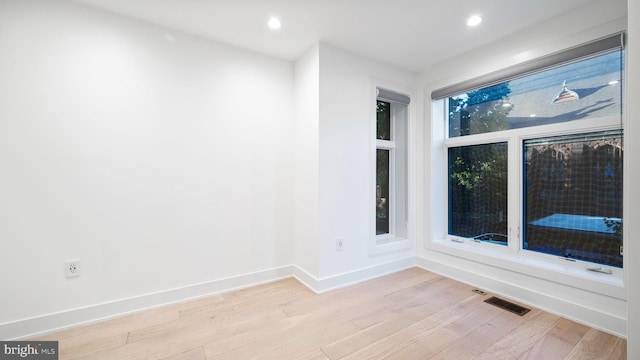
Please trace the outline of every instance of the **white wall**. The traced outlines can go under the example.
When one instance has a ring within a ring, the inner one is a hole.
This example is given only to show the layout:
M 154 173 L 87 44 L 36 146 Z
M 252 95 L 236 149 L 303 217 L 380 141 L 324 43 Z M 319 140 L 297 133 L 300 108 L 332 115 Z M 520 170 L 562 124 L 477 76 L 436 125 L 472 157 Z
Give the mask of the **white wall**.
M 381 255 L 371 255 L 370 241 L 374 235 L 373 231 L 374 181 L 372 174 L 375 159 L 372 155 L 375 148 L 374 133 L 376 86 L 382 86 L 411 95 L 414 93 L 415 74 L 353 55 L 324 43 L 319 43 L 307 51 L 295 64 L 296 99 L 294 213 L 294 275 L 316 291 L 322 292 L 415 265 L 415 250 L 411 246 Z M 335 241 L 340 238 L 344 240 L 344 250 L 337 251 Z M 415 113 L 410 116 L 415 122 Z
M 317 288 L 318 266 L 318 194 L 319 182 L 318 178 L 319 164 L 319 46 L 315 45 L 304 54 L 295 64 L 295 106 L 294 147 L 293 151 L 294 157 L 294 210 L 293 219 L 294 237 L 293 241 L 294 253 L 294 264 L 296 264 L 296 276 L 313 288 Z
M 423 158 L 418 158 L 418 164 L 426 164 L 423 173 L 425 187 L 423 197 L 425 206 L 418 210 L 418 217 L 427 220 L 418 230 L 418 264 L 423 267 L 472 284 L 622 336 L 626 335 L 626 295 L 623 285 L 593 282 L 579 276 L 570 276 L 539 269 L 533 266 L 509 262 L 504 260 L 462 251 L 432 242 L 443 238 L 446 231 L 442 225 L 442 205 L 446 200 L 446 195 L 434 177 L 440 177 L 445 168 L 442 161 L 442 150 L 440 144 L 430 141 L 434 132 L 444 128 L 431 114 L 430 95 L 432 90 L 462 81 L 524 61 L 548 54 L 624 30 L 627 24 L 625 0 L 600 0 L 573 12 L 541 24 L 489 46 L 439 64 L 420 75 L 420 96 L 426 100 L 424 113 L 420 112 L 418 118 L 425 118 Z M 592 286 L 592 290 L 583 290 L 582 285 Z
M 389 271 L 413 265 L 415 250 L 411 248 L 375 256 L 370 255 L 370 239 L 374 236 L 373 225 L 374 190 L 375 186 L 372 170 L 375 165 L 374 151 L 375 147 L 374 130 L 376 86 L 382 86 L 414 96 L 416 74 L 362 58 L 321 42 L 319 49 L 320 68 L 319 147 L 319 262 L 318 277 L 323 280 L 319 290 L 331 288 Z M 336 241 L 339 237 L 344 240 L 344 251 L 336 251 Z M 411 121 L 415 121 L 415 113 L 411 113 Z M 415 103 L 410 106 L 413 112 Z
M 35 329 L 20 326 L 24 320 L 196 285 L 196 289 L 175 295 L 182 298 L 217 289 L 202 284 L 247 275 L 243 281 L 224 283 L 227 288 L 263 278 L 251 274 L 267 273 L 266 279 L 285 273 L 292 262 L 293 174 L 293 64 L 98 11 L 55 0 L 0 1 L 0 234 L 0 281 L 3 285 L 0 301 L 0 339 L 24 335 Z M 63 278 L 63 260 L 81 258 L 82 275 L 74 280 Z M 160 301 L 175 300 L 176 296 L 130 304 L 116 311 L 128 311 Z M 81 315 L 77 320 L 109 315 L 112 310 Z M 62 326 L 68 320 L 59 318 L 47 326 Z
M 378 255 L 370 255 L 373 197 L 373 126 L 376 85 L 414 95 L 415 74 L 364 59 L 319 43 L 293 64 L 100 11 L 60 1 L 30 0 L 0 2 L 0 199 L 0 237 L 5 253 L 15 255 L 0 263 L 0 280 L 15 285 L 0 301 L 0 338 L 14 338 L 259 282 L 293 274 L 317 291 L 323 291 L 415 265 L 414 248 Z M 65 280 L 62 268 L 65 259 L 81 259 L 82 276 Z M 345 251 L 335 251 L 335 238 L 345 238 Z
M 636 179 L 640 178 L 640 126 L 638 120 L 640 116 L 640 104 L 637 100 L 640 93 L 640 45 L 640 2 L 633 0 L 628 0 L 628 7 L 627 60 L 629 65 L 627 71 L 627 91 L 628 121 L 626 131 L 627 140 L 625 144 L 627 156 L 632 156 L 629 162 L 630 166 L 626 168 L 626 180 L 630 188 L 634 187 Z M 627 359 L 640 359 L 640 262 L 636 260 L 640 258 L 640 242 L 637 241 L 640 230 L 640 191 L 629 191 L 627 197 L 627 211 L 625 215 L 625 230 L 628 234 L 629 240 L 625 246 L 626 257 L 630 259 L 627 263 L 628 312 Z

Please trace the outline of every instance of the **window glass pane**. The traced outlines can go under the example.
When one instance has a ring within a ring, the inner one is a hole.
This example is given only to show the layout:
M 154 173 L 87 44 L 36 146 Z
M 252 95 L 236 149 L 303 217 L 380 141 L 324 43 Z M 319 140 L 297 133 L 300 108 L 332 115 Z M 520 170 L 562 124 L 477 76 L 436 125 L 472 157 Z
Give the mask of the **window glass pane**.
M 621 247 L 622 243 L 623 159 L 622 130 L 596 133 L 544 138 L 524 141 L 525 169 L 525 233 L 523 245 L 524 249 L 615 266 L 622 267 Z
M 507 142 L 448 148 L 449 174 L 449 234 L 478 240 L 506 245 L 507 241 Z
M 376 177 L 376 233 L 377 235 L 389 233 L 390 216 L 389 211 L 389 190 L 390 185 L 389 181 L 390 177 L 390 150 L 378 149 L 376 151 L 377 158 Z
M 449 137 L 453 137 L 484 133 L 508 129 L 508 115 L 512 107 L 502 105 L 508 104 L 509 96 L 511 90 L 508 83 L 503 83 L 497 85 L 472 91 L 449 99 Z
M 391 140 L 391 103 L 378 100 L 377 103 L 377 126 L 376 139 L 385 140 Z
M 472 91 L 449 98 L 449 137 L 455 137 L 518 128 L 609 116 L 621 116 L 623 52 L 620 50 L 526 76 L 492 86 Z

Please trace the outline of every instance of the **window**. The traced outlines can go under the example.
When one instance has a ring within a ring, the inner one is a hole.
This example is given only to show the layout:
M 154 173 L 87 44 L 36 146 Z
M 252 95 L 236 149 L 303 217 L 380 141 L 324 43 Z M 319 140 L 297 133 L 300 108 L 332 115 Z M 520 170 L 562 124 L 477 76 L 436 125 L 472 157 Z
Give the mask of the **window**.
M 390 234 L 390 209 L 389 205 L 391 184 L 390 179 L 390 173 L 391 167 L 390 160 L 390 154 L 394 144 L 391 140 L 391 104 L 388 102 L 377 100 L 377 126 L 376 137 L 377 141 L 376 158 L 376 235 Z
M 447 168 L 446 193 L 446 229 L 448 238 L 456 242 L 470 241 L 483 245 L 489 251 L 505 251 L 513 257 L 534 257 L 542 261 L 558 258 L 572 262 L 593 263 L 606 266 L 604 272 L 623 266 L 623 215 L 622 210 L 623 188 L 622 176 L 624 155 L 622 121 L 622 92 L 624 57 L 619 34 L 551 57 L 556 60 L 544 59 L 517 69 L 506 69 L 503 74 L 490 74 L 486 78 L 470 80 L 468 84 L 460 84 L 433 92 L 434 103 L 444 107 L 445 129 L 442 141 Z
M 449 234 L 503 245 L 507 245 L 507 142 L 455 147 L 448 148 L 449 174 Z
M 622 267 L 622 191 L 623 151 L 621 130 L 587 134 L 558 136 L 534 139 L 524 141 L 524 198 L 525 222 L 523 248 L 529 250 L 619 267 Z
M 408 151 L 407 145 L 408 111 L 409 98 L 403 95 L 378 88 L 378 97 L 376 101 L 375 138 L 376 149 L 375 154 L 375 244 L 380 245 L 408 239 Z

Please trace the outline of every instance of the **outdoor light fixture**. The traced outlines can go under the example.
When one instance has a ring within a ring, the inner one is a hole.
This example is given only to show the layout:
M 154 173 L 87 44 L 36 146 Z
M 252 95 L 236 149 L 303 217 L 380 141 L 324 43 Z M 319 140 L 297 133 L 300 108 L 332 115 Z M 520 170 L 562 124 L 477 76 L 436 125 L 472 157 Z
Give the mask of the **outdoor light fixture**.
M 579 99 L 579 95 L 574 91 L 567 89 L 566 83 L 566 79 L 564 82 L 563 80 L 563 88 L 561 92 L 552 100 L 552 103 L 555 104 L 570 101 L 577 100 Z

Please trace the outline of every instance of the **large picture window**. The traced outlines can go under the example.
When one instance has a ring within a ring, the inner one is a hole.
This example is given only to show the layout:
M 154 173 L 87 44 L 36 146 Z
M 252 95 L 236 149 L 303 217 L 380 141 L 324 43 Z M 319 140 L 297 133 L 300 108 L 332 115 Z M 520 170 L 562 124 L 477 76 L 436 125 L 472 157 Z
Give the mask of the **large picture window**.
M 613 269 L 623 267 L 623 147 L 622 113 L 624 53 L 621 45 L 602 49 L 603 44 L 615 42 L 615 37 L 566 52 L 576 58 L 562 54 L 558 63 L 548 63 L 538 69 L 525 69 L 519 73 L 509 70 L 505 79 L 490 75 L 485 85 L 469 88 L 457 84 L 451 87 L 459 92 L 443 89 L 433 92 L 434 100 L 443 99 L 445 127 L 443 141 L 447 180 L 444 184 L 448 193 L 446 227 L 449 238 L 457 242 L 473 241 L 497 250 L 506 248 L 512 255 L 565 260 L 603 265 Z M 476 85 L 478 79 L 468 82 Z M 599 267 L 597 271 L 610 272 Z

